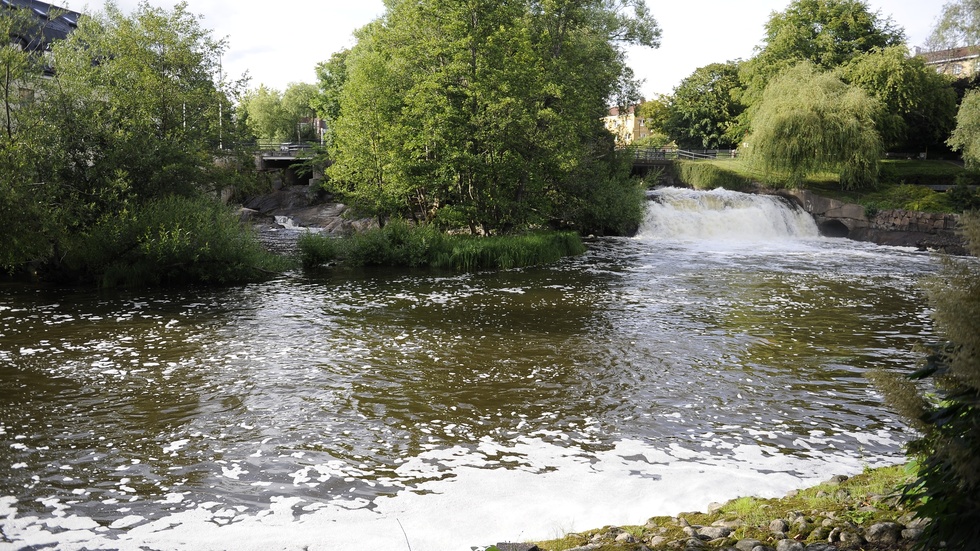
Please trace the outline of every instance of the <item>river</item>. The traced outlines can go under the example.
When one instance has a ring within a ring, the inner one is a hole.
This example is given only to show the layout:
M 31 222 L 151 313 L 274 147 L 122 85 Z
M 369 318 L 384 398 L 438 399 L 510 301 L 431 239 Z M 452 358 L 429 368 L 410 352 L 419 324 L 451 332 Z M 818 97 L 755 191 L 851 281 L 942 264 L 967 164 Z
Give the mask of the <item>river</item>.
M 919 358 L 913 348 L 932 337 L 929 310 L 917 282 L 939 266 L 929 253 L 819 237 L 809 217 L 772 198 L 665 190 L 651 204 L 646 225 L 637 237 L 590 239 L 588 253 L 544 268 L 461 274 L 419 271 L 341 270 L 320 274 L 291 273 L 265 283 L 235 288 L 113 293 L 5 285 L 0 292 L 0 549 L 50 546 L 59 549 L 371 549 L 456 550 L 506 541 L 549 538 L 606 524 L 642 524 L 649 516 L 697 509 L 741 495 L 775 496 L 829 477 L 901 460 L 907 430 L 863 375 L 876 366 L 909 372 Z

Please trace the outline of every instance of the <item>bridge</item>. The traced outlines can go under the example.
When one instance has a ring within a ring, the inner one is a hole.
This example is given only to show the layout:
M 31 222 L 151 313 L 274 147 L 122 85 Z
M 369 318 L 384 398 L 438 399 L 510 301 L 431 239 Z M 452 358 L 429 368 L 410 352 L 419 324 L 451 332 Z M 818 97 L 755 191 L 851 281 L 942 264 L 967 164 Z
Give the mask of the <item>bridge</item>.
M 672 164 L 676 160 L 728 160 L 735 159 L 737 155 L 736 150 L 730 149 L 698 150 L 689 150 L 669 148 L 631 147 L 633 154 L 633 167 L 652 166 L 666 166 Z
M 315 143 L 307 142 L 287 143 L 259 142 L 255 155 L 255 166 L 258 171 L 281 170 L 285 182 L 291 184 L 305 183 L 300 180 L 295 166 L 313 157 Z
M 630 147 L 633 159 L 632 164 L 634 173 L 645 174 L 652 169 L 671 166 L 675 160 L 728 160 L 735 159 L 737 154 L 736 150 L 728 149 L 700 150 L 689 150 L 670 148 Z M 261 171 L 281 169 L 288 172 L 292 172 L 296 164 L 311 157 L 316 144 L 308 142 L 286 143 L 260 142 L 255 156 L 257 169 Z

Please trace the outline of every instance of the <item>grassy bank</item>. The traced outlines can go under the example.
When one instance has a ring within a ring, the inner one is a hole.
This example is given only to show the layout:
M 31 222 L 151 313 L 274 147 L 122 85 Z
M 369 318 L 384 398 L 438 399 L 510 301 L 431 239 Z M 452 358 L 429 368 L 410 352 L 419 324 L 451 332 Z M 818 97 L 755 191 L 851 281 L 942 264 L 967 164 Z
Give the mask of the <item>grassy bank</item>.
M 467 235 L 448 235 L 431 226 L 414 226 L 396 219 L 380 229 L 375 229 L 343 238 L 332 238 L 314 234 L 306 234 L 300 238 L 298 245 L 303 266 L 310 269 L 337 264 L 352 266 L 388 266 L 423 267 L 467 271 L 490 269 L 508 269 L 552 263 L 563 257 L 584 253 L 585 248 L 578 235 L 571 232 L 538 232 L 516 235 L 486 237 Z
M 911 514 L 897 504 L 896 489 L 909 480 L 905 465 L 867 470 L 863 473 L 842 481 L 837 479 L 775 499 L 743 497 L 713 508 L 711 512 L 681 513 L 674 517 L 653 517 L 643 526 L 605 527 L 567 535 L 553 540 L 534 542 L 541 551 L 562 551 L 588 545 L 597 550 L 684 549 L 694 527 L 716 527 L 730 530 L 729 535 L 704 542 L 707 549 L 733 547 L 741 540 L 758 540 L 761 544 L 775 548 L 778 540 L 793 539 L 805 543 L 827 542 L 836 528 L 838 534 L 850 531 L 856 534 L 865 532 L 872 526 L 881 522 L 911 523 Z M 904 549 L 901 543 L 886 547 L 863 543 L 861 549 Z

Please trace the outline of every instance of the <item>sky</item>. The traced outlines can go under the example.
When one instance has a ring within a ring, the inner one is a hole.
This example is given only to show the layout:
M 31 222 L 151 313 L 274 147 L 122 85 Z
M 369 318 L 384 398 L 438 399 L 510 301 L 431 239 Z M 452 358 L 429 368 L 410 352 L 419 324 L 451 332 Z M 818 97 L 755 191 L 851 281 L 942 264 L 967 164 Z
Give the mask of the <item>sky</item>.
M 383 0 L 284 0 L 258 3 L 235 0 L 188 0 L 190 12 L 203 16 L 202 26 L 213 31 L 214 37 L 228 39 L 228 48 L 222 65 L 230 78 L 248 74 L 251 78 L 249 87 L 256 88 L 260 84 L 283 91 L 290 82 L 316 82 L 314 67 L 337 50 L 354 45 L 352 32 L 380 16 L 384 10 Z M 711 63 L 750 58 L 764 36 L 764 26 L 772 12 L 785 10 L 791 0 L 705 0 L 689 1 L 646 0 L 663 32 L 659 49 L 630 49 L 628 59 L 637 76 L 644 80 L 641 90 L 646 98 L 671 93 L 674 87 L 697 68 Z M 868 5 L 904 28 L 910 47 L 922 46 L 939 16 L 945 0 L 869 0 Z M 56 4 L 77 11 L 88 12 L 102 10 L 100 0 L 52 0 Z M 118 7 L 128 14 L 138 5 L 139 0 L 115 0 Z M 177 0 L 149 0 L 151 5 L 171 8 Z

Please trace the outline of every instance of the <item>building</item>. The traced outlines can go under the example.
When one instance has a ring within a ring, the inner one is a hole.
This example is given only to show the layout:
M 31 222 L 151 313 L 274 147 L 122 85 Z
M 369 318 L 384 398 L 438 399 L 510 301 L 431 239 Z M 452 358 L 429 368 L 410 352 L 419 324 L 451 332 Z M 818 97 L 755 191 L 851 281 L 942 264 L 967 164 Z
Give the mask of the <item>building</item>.
M 9 38 L 11 43 L 19 45 L 22 50 L 44 55 L 50 52 L 51 45 L 54 41 L 64 39 L 77 28 L 81 14 L 73 11 L 36 0 L 0 0 L 0 14 L 10 13 L 6 10 L 24 10 L 35 19 L 36 24 L 22 29 L 13 29 Z M 49 76 L 53 73 L 51 66 L 45 63 L 44 70 L 45 74 Z
M 927 66 L 935 68 L 939 73 L 950 75 L 956 78 L 969 78 L 978 73 L 980 58 L 980 46 L 970 46 L 927 52 L 916 49 L 916 55 L 923 58 Z
M 624 147 L 632 144 L 633 142 L 649 136 L 650 132 L 645 123 L 645 119 L 636 115 L 637 106 L 629 106 L 624 112 L 618 107 L 610 108 L 607 116 L 603 118 L 605 126 L 616 138 L 616 143 L 618 147 Z

